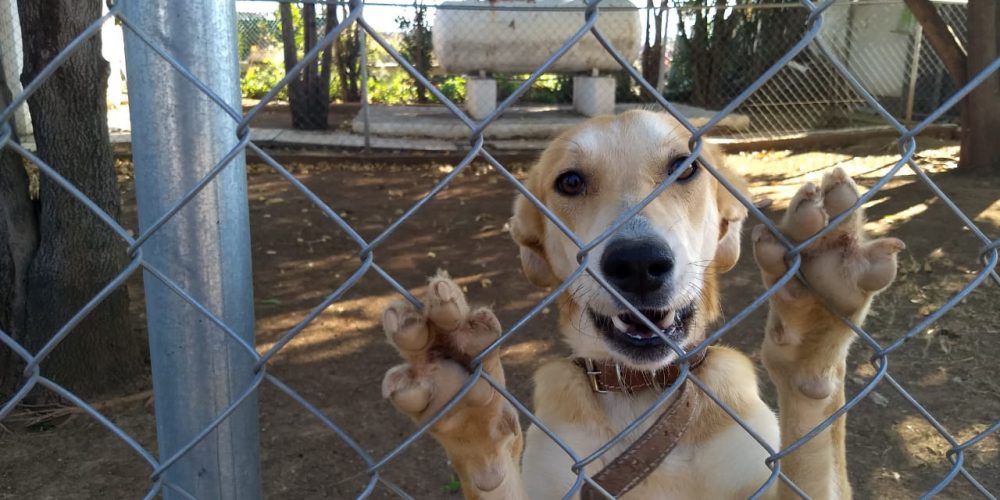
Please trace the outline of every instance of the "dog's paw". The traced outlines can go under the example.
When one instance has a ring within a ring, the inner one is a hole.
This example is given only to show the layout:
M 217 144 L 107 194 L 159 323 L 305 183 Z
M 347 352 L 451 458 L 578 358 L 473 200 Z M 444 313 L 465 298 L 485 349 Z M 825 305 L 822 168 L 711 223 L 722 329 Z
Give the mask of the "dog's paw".
M 502 329 L 493 312 L 487 308 L 471 309 L 460 287 L 443 272 L 430 279 L 423 312 L 406 301 L 393 302 L 383 310 L 382 323 L 387 339 L 399 352 L 406 362 L 387 371 L 382 382 L 382 394 L 400 411 L 420 425 L 438 413 L 469 379 L 474 367 L 470 364 L 476 356 L 498 338 Z M 475 436 L 479 439 L 500 439 L 518 426 L 514 408 L 484 380 L 480 379 L 448 413 L 431 427 L 431 432 L 446 448 Z M 498 352 L 494 350 L 482 360 L 484 372 L 500 384 L 504 384 L 504 375 Z
M 874 294 L 886 288 L 896 276 L 896 255 L 906 247 L 901 240 L 894 238 L 883 238 L 868 240 L 864 231 L 864 213 L 859 208 L 802 251 L 801 272 L 809 284 L 806 288 L 797 278 L 788 283 L 776 296 L 779 302 L 797 302 L 815 298 L 814 293 L 838 314 L 853 316 L 865 310 Z M 840 167 L 825 175 L 820 186 L 808 183 L 801 187 L 791 201 L 779 227 L 791 241 L 796 243 L 806 240 L 825 228 L 830 221 L 854 205 L 858 201 L 857 185 Z M 753 230 L 754 256 L 765 282 L 769 286 L 779 279 L 788 269 L 785 257 L 787 250 L 762 224 Z
M 828 229 L 830 221 L 851 208 L 858 200 L 857 186 L 842 169 L 838 168 L 826 175 L 819 187 L 809 182 L 799 190 L 790 202 L 779 227 L 793 243 L 803 242 L 825 228 L 829 230 L 801 252 L 800 271 L 805 283 L 796 277 L 785 284 L 772 298 L 762 355 L 772 377 L 785 379 L 807 397 L 820 400 L 832 393 L 843 373 L 841 367 L 853 335 L 851 329 L 839 319 L 839 315 L 861 325 L 874 296 L 892 283 L 896 273 L 896 255 L 905 248 L 903 242 L 895 238 L 868 239 L 864 231 L 864 215 L 860 208 L 852 212 L 837 226 Z M 766 285 L 771 286 L 788 271 L 787 250 L 769 230 L 762 225 L 754 228 L 752 235 L 754 256 Z

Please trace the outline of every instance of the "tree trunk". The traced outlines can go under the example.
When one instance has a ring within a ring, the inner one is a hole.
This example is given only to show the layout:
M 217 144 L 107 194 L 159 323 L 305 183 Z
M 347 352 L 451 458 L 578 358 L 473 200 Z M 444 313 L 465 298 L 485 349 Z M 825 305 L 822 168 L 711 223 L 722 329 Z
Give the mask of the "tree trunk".
M 656 49 L 657 42 L 653 40 L 653 36 L 651 32 L 654 24 L 659 22 L 659 16 L 653 16 L 654 5 L 653 0 L 647 0 L 645 12 L 646 18 L 646 28 L 644 34 L 643 49 L 640 57 L 641 73 L 644 79 L 648 82 L 655 83 Z
M 345 29 L 337 38 L 334 43 L 334 58 L 337 69 L 341 87 L 341 94 L 345 102 L 360 102 L 359 71 L 358 63 L 360 53 L 358 45 L 358 26 L 355 22 L 353 25 Z M 344 17 L 349 16 L 345 7 Z
M 940 16 L 935 6 L 928 0 L 904 0 L 908 7 L 922 27 L 923 33 L 948 70 L 956 88 L 962 87 L 966 80 L 966 52 L 958 39 L 950 29 L 947 24 Z M 970 22 L 972 19 L 970 10 L 969 15 Z
M 25 334 L 28 270 L 38 244 L 38 234 L 35 208 L 29 194 L 29 181 L 21 158 L 7 147 L 0 150 L 0 285 L 0 319 L 0 329 L 13 339 L 23 339 Z M 0 399 L 16 390 L 24 361 L 11 350 L 0 345 Z M 0 110 L 6 107 L 12 100 L 1 62 L 0 65 Z M 13 119 L 9 125 L 15 130 Z
M 426 9 L 421 5 L 415 4 L 415 9 L 414 26 L 416 30 L 415 35 L 415 53 L 417 56 L 414 61 L 416 70 L 421 74 L 429 77 L 429 68 L 430 64 L 429 57 L 429 52 L 425 48 L 425 42 L 424 36 L 426 28 Z M 422 85 L 416 84 L 417 101 L 420 103 L 428 103 L 427 93 L 427 89 Z
M 293 128 L 307 130 L 324 130 L 328 128 L 329 99 L 329 48 L 321 53 L 319 64 L 315 61 L 304 66 L 299 74 L 289 81 L 288 95 Z M 290 3 L 281 3 L 279 7 L 282 30 L 282 39 L 286 73 L 290 72 L 298 61 L 298 48 L 296 38 L 296 29 Z M 303 56 L 314 48 L 318 42 L 315 3 L 304 3 L 300 9 L 303 34 Z M 329 30 L 332 22 L 327 15 L 326 26 Z
M 320 79 L 323 90 L 322 95 L 327 111 L 330 100 L 330 92 L 331 72 L 333 45 L 332 43 L 321 53 L 320 64 Z M 327 5 L 324 10 L 325 14 L 324 35 L 325 36 L 334 30 L 339 23 L 336 12 L 336 5 Z
M 987 175 L 1000 173 L 1000 145 L 997 140 L 1000 130 L 1000 74 L 995 72 L 978 85 L 964 100 L 961 155 L 959 166 L 960 171 Z M 968 4 L 968 39 L 967 74 L 971 79 L 1000 57 L 1000 9 L 995 0 L 970 0 Z
M 929 0 L 904 0 L 920 23 L 927 40 L 944 63 L 956 88 L 961 88 L 970 78 L 975 76 L 1000 56 L 1000 9 L 995 0 L 969 0 L 967 8 L 968 49 L 964 48 Z M 1000 145 L 996 140 L 997 130 L 1000 130 L 1000 76 L 995 72 L 961 101 L 960 119 L 962 130 L 959 172 L 984 174 L 1000 173 Z
M 104 223 L 43 174 L 39 182 L 38 246 L 27 273 L 24 329 L 17 340 L 31 352 L 37 352 L 59 329 L 126 266 L 125 243 Z M 119 193 L 110 145 L 106 117 L 106 94 L 109 65 L 101 56 L 100 37 L 90 37 L 28 100 L 39 156 L 115 219 L 119 216 Z M 42 374 L 80 394 L 91 395 L 131 386 L 144 370 L 144 338 L 129 329 L 128 294 L 123 286 L 111 294 L 77 326 L 42 363 Z M 26 0 L 18 3 L 25 57 L 23 81 L 26 85 L 76 36 L 101 14 L 101 0 Z
M 691 99 L 692 104 L 709 108 L 711 96 L 708 85 L 711 75 L 711 62 L 708 56 L 708 49 L 710 41 L 706 10 L 698 8 L 695 12 L 695 18 L 688 46 L 690 52 L 689 57 L 692 73 L 692 79 L 693 85 Z

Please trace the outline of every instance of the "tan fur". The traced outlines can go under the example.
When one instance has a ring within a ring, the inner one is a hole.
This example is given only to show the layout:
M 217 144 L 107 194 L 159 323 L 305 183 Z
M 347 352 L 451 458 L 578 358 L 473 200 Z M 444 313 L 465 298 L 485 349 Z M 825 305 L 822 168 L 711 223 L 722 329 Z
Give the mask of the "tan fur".
M 895 255 L 904 246 L 892 238 L 866 241 L 860 210 L 803 252 L 801 270 L 815 293 L 794 279 L 771 299 L 762 359 L 779 395 L 779 419 L 760 399 L 755 369 L 747 357 L 732 349 L 715 345 L 693 375 L 774 450 L 792 443 L 844 403 L 845 358 L 853 335 L 827 308 L 862 323 L 874 295 L 895 278 Z M 591 241 L 665 179 L 668 164 L 687 153 L 688 134 L 669 116 L 647 112 L 631 112 L 616 116 L 595 118 L 562 134 L 547 148 L 525 182 L 529 190 L 585 243 Z M 572 459 L 536 426 L 528 429 L 523 439 L 513 406 L 481 379 L 458 405 L 431 428 L 458 473 L 467 498 L 559 498 L 573 485 Z M 472 369 L 468 361 L 500 334 L 500 327 L 489 309 L 470 310 L 459 287 L 442 274 L 432 279 L 423 313 L 402 302 L 389 306 L 382 321 L 389 339 L 408 362 L 387 372 L 382 393 L 418 423 L 427 420 L 458 391 Z M 748 211 L 704 167 L 693 177 L 671 185 L 637 214 L 645 230 L 661 236 L 673 252 L 675 289 L 667 307 L 679 307 L 682 301 L 695 301 L 698 311 L 685 331 L 684 348 L 696 346 L 705 338 L 709 325 L 720 317 L 720 275 L 734 266 L 740 254 L 740 231 Z M 689 382 L 695 397 L 695 418 L 677 447 L 626 498 L 732 498 L 748 496 L 764 483 L 771 472 L 763 465 L 767 454 L 708 394 Z M 536 371 L 533 412 L 581 458 L 597 450 L 653 403 L 658 395 L 652 389 L 633 395 L 619 393 L 595 394 L 578 366 L 562 359 L 542 366 Z M 577 267 L 577 246 L 523 196 L 516 197 L 510 233 L 520 247 L 522 267 L 529 281 L 544 288 L 563 282 Z M 613 359 L 638 369 L 656 369 L 676 359 L 673 353 L 658 361 L 634 361 L 604 342 L 583 307 L 602 312 L 620 307 L 586 272 L 559 299 L 559 333 L 577 356 Z M 849 498 L 843 418 L 780 462 L 784 473 L 813 498 Z M 853 182 L 839 168 L 826 176 L 822 186 L 806 185 L 796 196 L 782 222 L 782 231 L 797 242 L 811 236 L 858 199 Z M 787 269 L 785 250 L 766 230 L 754 229 L 754 254 L 766 286 L 776 282 Z M 587 181 L 585 194 L 570 197 L 554 191 L 555 179 L 569 168 L 582 173 Z M 651 418 L 584 470 L 592 475 L 621 452 L 653 422 Z M 728 169 L 718 152 L 707 147 L 701 155 L 739 191 L 747 194 L 746 182 Z M 503 369 L 496 352 L 484 359 L 483 372 L 503 385 Z M 605 243 L 594 246 L 586 265 L 594 272 Z M 767 496 L 793 497 L 792 492 L 783 487 L 767 490 Z

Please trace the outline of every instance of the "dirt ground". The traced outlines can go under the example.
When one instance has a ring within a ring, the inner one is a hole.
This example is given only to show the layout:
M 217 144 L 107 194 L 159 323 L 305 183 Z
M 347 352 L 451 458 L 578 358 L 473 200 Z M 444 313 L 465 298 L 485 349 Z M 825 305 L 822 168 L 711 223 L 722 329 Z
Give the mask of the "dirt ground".
M 503 324 L 510 325 L 543 296 L 520 275 L 516 248 L 504 230 L 514 191 L 503 178 L 476 164 L 385 241 L 376 251 L 376 262 L 405 286 L 419 293 L 426 277 L 443 267 L 466 286 L 473 301 L 494 306 Z M 406 438 L 414 427 L 379 396 L 382 373 L 398 361 L 376 322 L 382 304 L 398 295 L 376 274 L 371 272 L 283 349 L 267 368 L 343 427 L 373 456 L 382 456 Z M 358 267 L 357 247 L 301 194 L 263 165 L 251 166 L 250 193 L 258 346 L 265 351 Z M 996 368 L 1000 350 L 1000 287 L 986 282 L 930 328 L 891 354 L 889 374 L 960 441 L 969 438 L 1000 418 L 1000 380 Z M 905 170 L 870 202 L 868 229 L 907 241 L 896 285 L 878 298 L 866 328 L 882 346 L 891 343 L 971 281 L 981 268 L 977 258 L 981 245 L 928 189 Z M 148 467 L 112 434 L 85 415 L 69 415 L 38 423 L 38 412 L 22 411 L 0 427 L 0 498 L 136 498 L 148 489 Z M 850 476 L 858 498 L 912 498 L 930 488 L 948 472 L 947 442 L 885 381 L 848 415 Z M 362 490 L 367 479 L 363 462 L 311 414 L 267 383 L 260 391 L 260 430 L 264 491 L 268 498 L 352 498 Z M 290 165 L 294 173 L 367 238 L 373 238 L 452 168 L 448 165 L 406 166 L 313 163 Z M 774 217 L 797 186 L 836 164 L 845 168 L 868 186 L 896 159 L 889 144 L 877 142 L 834 151 L 773 151 L 732 155 L 731 162 L 752 181 L 755 197 L 773 199 L 768 215 Z M 955 176 L 955 145 L 928 140 L 919 156 L 937 184 L 993 238 L 1000 234 L 1000 182 Z M 383 476 L 417 498 L 458 498 L 445 457 L 429 437 L 424 437 L 389 464 Z M 547 309 L 510 340 L 503 350 L 510 388 L 518 397 L 530 400 L 530 373 L 541 359 L 566 354 L 553 332 L 555 314 Z M 155 454 L 155 429 L 151 399 L 142 394 L 104 406 L 106 415 Z M 743 260 L 724 280 L 724 308 L 731 317 L 763 290 L 745 244 Z M 995 433 L 967 452 L 964 463 L 989 490 L 1000 492 L 1000 440 Z M 765 312 L 761 308 L 723 340 L 757 358 Z M 867 361 L 873 350 L 858 343 L 852 351 L 847 387 L 851 395 L 875 372 Z M 140 282 L 131 283 L 136 335 L 144 335 Z M 975 493 L 960 476 L 942 493 L 944 498 L 969 498 Z M 126 223 L 135 225 L 134 198 L 126 181 Z M 395 497 L 387 487 L 380 485 L 374 497 Z

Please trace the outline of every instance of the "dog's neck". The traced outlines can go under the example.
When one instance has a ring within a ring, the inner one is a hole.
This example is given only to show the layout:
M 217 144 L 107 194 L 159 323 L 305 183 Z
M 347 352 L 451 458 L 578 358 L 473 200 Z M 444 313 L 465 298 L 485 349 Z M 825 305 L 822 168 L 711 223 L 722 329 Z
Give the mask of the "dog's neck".
M 593 391 L 597 393 L 622 392 L 631 394 L 648 389 L 653 389 L 658 392 L 671 387 L 677 380 L 683 372 L 682 365 L 674 363 L 653 372 L 628 367 L 611 360 L 595 360 L 588 358 L 575 358 L 574 362 L 584 370 Z M 690 370 L 697 368 L 704 360 L 707 354 L 707 349 L 703 349 L 689 359 Z

